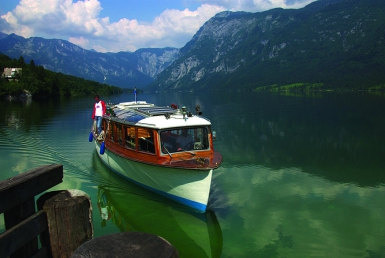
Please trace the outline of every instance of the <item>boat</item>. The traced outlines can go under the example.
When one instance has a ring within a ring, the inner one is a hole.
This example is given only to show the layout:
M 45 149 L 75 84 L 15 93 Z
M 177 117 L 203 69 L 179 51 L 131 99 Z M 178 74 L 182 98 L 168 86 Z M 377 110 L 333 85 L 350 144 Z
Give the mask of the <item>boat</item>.
M 112 104 L 107 104 L 107 112 L 102 118 L 102 130 L 98 135 L 95 124 L 92 126 L 89 141 L 94 141 L 98 155 L 105 164 L 113 171 L 136 184 L 201 212 L 206 212 L 208 202 L 213 170 L 218 168 L 222 161 L 222 155 L 214 149 L 215 132 L 211 129 L 211 122 L 203 116 L 199 106 L 195 107 L 195 115 L 185 107 L 179 108 L 175 103 L 164 107 L 142 101 L 137 101 L 135 96 L 135 101 Z

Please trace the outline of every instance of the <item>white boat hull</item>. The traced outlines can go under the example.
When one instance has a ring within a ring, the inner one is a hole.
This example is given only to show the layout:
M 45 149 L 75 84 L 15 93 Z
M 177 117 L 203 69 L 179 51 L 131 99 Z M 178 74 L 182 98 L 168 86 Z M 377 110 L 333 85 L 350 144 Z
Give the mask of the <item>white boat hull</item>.
M 113 171 L 121 175 L 131 181 L 141 186 L 157 193 L 171 199 L 202 212 L 206 211 L 209 195 L 212 177 L 212 169 L 204 170 L 198 170 L 170 168 L 146 164 L 130 160 L 118 155 L 117 155 L 106 149 L 105 150 L 104 154 L 100 154 L 100 143 L 95 140 L 96 149 L 99 156 L 104 163 Z

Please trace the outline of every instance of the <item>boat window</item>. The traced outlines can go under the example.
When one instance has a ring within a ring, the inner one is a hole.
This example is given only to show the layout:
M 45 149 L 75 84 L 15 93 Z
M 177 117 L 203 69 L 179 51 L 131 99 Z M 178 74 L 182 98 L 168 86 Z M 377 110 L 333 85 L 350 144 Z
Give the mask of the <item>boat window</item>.
M 113 111 L 115 115 L 116 116 L 118 117 L 123 114 L 128 112 L 130 112 L 124 109 L 116 108 L 114 108 Z
M 155 153 L 154 139 L 153 134 L 154 136 L 152 129 L 138 128 L 138 135 L 137 133 L 138 139 L 138 146 L 140 151 L 148 152 L 151 153 Z
M 116 141 L 119 145 L 123 146 L 123 140 L 122 129 L 122 125 L 118 124 L 116 124 L 116 132 L 117 138 L 116 136 Z
M 135 135 L 136 135 L 135 131 L 135 127 L 126 127 L 125 130 L 126 134 L 125 137 L 126 147 L 132 149 L 136 149 Z
M 110 124 L 108 128 L 108 138 L 112 141 L 114 141 L 115 136 L 114 134 L 114 130 L 115 124 L 114 122 L 110 122 Z
M 125 121 L 126 121 L 130 122 L 135 123 L 145 118 L 145 116 L 140 115 L 131 110 L 124 110 L 122 111 L 117 112 L 119 113 L 115 113 L 116 117 Z
M 186 150 L 205 150 L 209 149 L 209 145 L 208 128 L 206 127 L 201 127 L 197 128 L 181 128 L 170 130 L 161 131 L 160 134 L 161 145 L 162 153 L 164 154 Z
M 130 122 L 135 123 L 145 118 L 144 116 L 138 115 L 136 114 L 134 115 L 127 116 L 123 119 L 126 121 Z
M 102 122 L 102 132 L 103 130 L 105 134 L 106 132 L 106 130 L 107 126 L 106 126 L 108 122 L 107 120 L 103 119 Z

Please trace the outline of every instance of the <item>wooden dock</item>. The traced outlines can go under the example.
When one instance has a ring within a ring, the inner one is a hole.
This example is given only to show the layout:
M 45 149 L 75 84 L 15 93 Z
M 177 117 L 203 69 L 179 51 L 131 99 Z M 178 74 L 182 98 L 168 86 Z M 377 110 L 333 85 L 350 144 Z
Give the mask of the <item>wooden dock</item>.
M 63 166 L 59 164 L 52 164 L 34 169 L 0 182 L 0 214 L 4 213 L 5 231 L 0 236 L 0 257 L 22 258 L 27 257 L 41 258 L 50 257 L 68 257 L 82 244 L 91 239 L 93 235 L 92 222 L 90 219 L 90 213 L 86 214 L 86 219 L 79 215 L 78 211 L 86 209 L 90 212 L 91 206 L 88 196 L 80 196 L 73 197 L 69 191 L 65 190 L 45 193 L 35 202 L 36 196 L 61 183 L 63 179 Z M 58 235 L 54 233 L 58 231 L 63 234 Z M 70 232 L 74 237 L 67 237 Z M 61 245 L 64 248 L 56 248 Z M 38 240 L 40 235 L 40 246 Z M 67 212 L 60 212 L 64 209 Z M 83 239 L 78 240 L 79 236 Z
M 104 254 L 110 257 L 140 257 L 175 258 L 179 257 L 178 252 L 168 241 L 158 236 L 137 232 L 126 232 L 103 236 L 93 239 L 92 212 L 91 200 L 87 194 L 79 190 L 65 190 L 45 192 L 63 181 L 63 166 L 59 164 L 51 164 L 34 169 L 0 182 L 0 215 L 4 214 L 5 232 L 0 234 L 0 257 L 23 258 L 50 258 L 105 257 Z M 36 202 L 35 196 L 42 194 Z

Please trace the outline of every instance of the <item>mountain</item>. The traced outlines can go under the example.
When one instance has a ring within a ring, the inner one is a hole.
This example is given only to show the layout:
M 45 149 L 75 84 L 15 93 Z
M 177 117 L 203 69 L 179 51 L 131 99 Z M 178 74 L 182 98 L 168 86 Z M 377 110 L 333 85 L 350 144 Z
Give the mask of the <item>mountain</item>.
M 278 86 L 305 85 L 318 89 L 335 89 L 348 90 L 367 89 L 380 86 L 385 87 L 385 0 L 319 0 L 299 9 L 274 9 L 258 13 L 236 12 L 222 12 L 207 21 L 184 47 L 180 49 L 178 58 L 157 76 L 156 80 L 146 88 L 151 91 L 190 90 L 244 90 L 267 89 Z
M 7 34 L 0 32 L 0 40 L 8 36 Z
M 64 40 L 33 37 L 26 39 L 15 34 L 7 35 L 0 32 L 0 52 L 17 59 L 22 56 L 27 63 L 31 60 L 49 70 L 111 85 L 129 88 L 136 86 L 151 91 L 165 91 L 248 90 L 289 89 L 305 90 L 309 89 L 320 90 L 339 89 L 337 90 L 385 89 L 385 0 L 318 0 L 300 9 L 284 9 L 278 8 L 258 13 L 238 12 L 223 12 L 216 15 L 204 24 L 183 48 L 141 49 L 134 52 L 99 53 L 94 50 L 86 50 Z
M 149 49 L 140 49 L 134 52 L 100 53 L 93 50 L 86 50 L 64 40 L 33 37 L 26 39 L 14 34 L 9 35 L 0 35 L 0 52 L 17 59 L 21 56 L 28 62 L 34 59 L 34 63 L 52 71 L 75 76 L 94 81 L 124 88 L 142 87 L 153 81 L 156 75 L 175 60 L 178 54 L 179 50 L 175 48 Z

